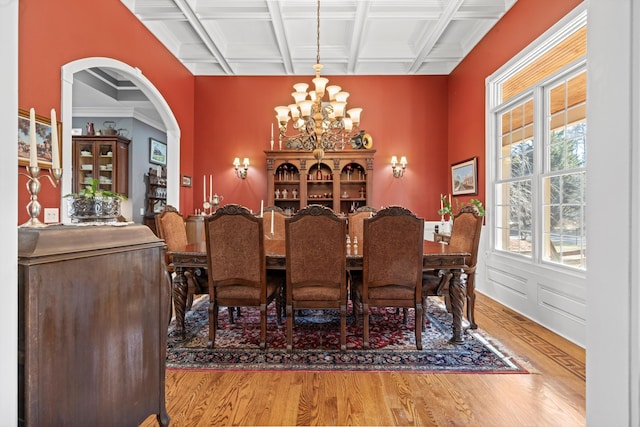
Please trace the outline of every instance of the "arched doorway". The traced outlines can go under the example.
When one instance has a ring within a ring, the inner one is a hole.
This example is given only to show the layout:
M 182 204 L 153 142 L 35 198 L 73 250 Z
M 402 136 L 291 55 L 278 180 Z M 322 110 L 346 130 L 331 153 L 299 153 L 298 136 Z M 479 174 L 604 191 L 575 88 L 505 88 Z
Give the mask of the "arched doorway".
M 101 57 L 91 57 L 77 60 L 62 66 L 61 118 L 63 131 L 62 138 L 62 166 L 64 171 L 72 171 L 72 155 L 71 130 L 72 126 L 73 90 L 74 74 L 80 71 L 92 68 L 112 69 L 130 79 L 146 96 L 157 110 L 166 129 L 167 141 L 167 203 L 179 209 L 180 204 L 179 197 L 180 169 L 180 130 L 177 121 L 165 99 L 150 81 L 144 76 L 140 70 L 120 61 L 111 58 Z M 72 193 L 72 173 L 63 173 L 61 195 Z M 66 204 L 61 203 L 61 220 L 65 222 L 69 219 L 66 210 Z

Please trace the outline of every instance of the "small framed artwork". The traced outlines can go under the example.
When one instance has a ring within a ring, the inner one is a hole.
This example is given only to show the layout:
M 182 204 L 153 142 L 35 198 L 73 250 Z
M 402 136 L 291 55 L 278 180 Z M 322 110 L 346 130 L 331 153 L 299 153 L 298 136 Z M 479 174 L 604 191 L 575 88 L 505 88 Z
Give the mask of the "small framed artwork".
M 38 166 L 44 169 L 48 169 L 52 167 L 52 149 L 51 145 L 52 139 L 52 131 L 57 132 L 58 138 L 58 153 L 62 152 L 61 142 L 62 140 L 62 125 L 60 121 L 52 125 L 50 118 L 36 114 L 35 117 L 36 127 L 35 125 L 36 135 Z M 28 166 L 30 161 L 30 114 L 28 110 L 20 109 L 18 111 L 18 164 L 21 166 Z
M 149 138 L 150 153 L 150 157 L 149 159 L 150 163 L 166 166 L 167 162 L 167 147 L 166 143 L 164 143 L 153 138 Z
M 184 187 L 192 187 L 192 180 L 191 176 L 183 175 L 182 176 L 181 185 Z
M 477 184 L 477 157 L 476 157 L 451 165 L 452 193 L 453 196 L 464 195 L 476 195 L 478 191 Z

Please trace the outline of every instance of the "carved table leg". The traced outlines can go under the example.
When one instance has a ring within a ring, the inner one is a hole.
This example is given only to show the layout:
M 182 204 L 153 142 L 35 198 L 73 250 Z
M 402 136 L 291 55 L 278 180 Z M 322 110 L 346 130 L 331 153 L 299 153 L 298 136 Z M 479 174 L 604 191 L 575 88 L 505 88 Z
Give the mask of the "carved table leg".
M 460 344 L 464 342 L 462 326 L 462 322 L 464 303 L 466 299 L 466 285 L 462 270 L 452 270 L 453 275 L 449 285 L 449 291 L 451 306 L 451 310 L 453 317 L 453 335 L 450 341 L 455 344 Z
M 176 266 L 175 269 L 175 276 L 173 280 L 174 284 L 173 290 L 174 306 L 177 332 L 181 339 L 186 339 L 185 326 L 185 312 L 187 299 L 188 287 L 186 278 L 184 274 L 184 268 Z

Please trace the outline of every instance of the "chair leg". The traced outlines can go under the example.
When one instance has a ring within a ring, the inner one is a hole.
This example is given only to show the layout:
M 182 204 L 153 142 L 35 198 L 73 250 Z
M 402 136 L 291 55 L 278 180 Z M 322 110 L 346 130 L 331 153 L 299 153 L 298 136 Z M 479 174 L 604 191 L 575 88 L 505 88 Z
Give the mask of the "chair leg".
M 417 303 L 415 309 L 415 334 L 416 344 L 417 350 L 422 350 L 422 323 L 421 319 L 423 318 L 423 308 L 421 303 Z
M 209 312 L 209 339 L 208 348 L 214 348 L 214 346 L 218 324 L 218 304 L 214 301 L 210 301 L 208 310 Z
M 193 293 L 189 293 L 187 297 L 185 311 L 190 311 L 192 307 L 194 297 Z
M 369 347 L 369 307 L 368 303 L 363 303 L 362 307 L 363 313 L 363 348 L 368 349 Z
M 267 321 L 266 316 L 266 304 L 261 304 L 260 307 L 261 326 L 260 339 L 260 348 L 264 350 L 265 348 L 266 350 L 266 325 Z
M 477 329 L 477 325 L 474 319 L 475 300 L 476 300 L 474 279 L 475 277 L 475 272 L 469 274 L 467 278 L 467 318 L 470 324 L 469 329 Z
M 288 304 L 286 306 L 286 327 L 287 347 L 287 351 L 290 352 L 292 351 L 292 344 L 293 340 L 292 336 L 293 330 L 293 310 L 292 305 Z
M 341 305 L 340 310 L 340 347 L 341 351 L 346 351 L 346 320 L 347 310 L 346 303 L 345 305 Z
M 230 324 L 234 324 L 235 323 L 234 316 L 234 307 L 228 307 L 229 322 Z

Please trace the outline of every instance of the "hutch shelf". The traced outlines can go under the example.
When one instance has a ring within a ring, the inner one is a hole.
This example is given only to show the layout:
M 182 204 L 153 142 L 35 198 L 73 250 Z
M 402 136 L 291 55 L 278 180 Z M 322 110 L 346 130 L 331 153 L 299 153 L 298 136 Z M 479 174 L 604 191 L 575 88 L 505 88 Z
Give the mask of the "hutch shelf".
M 373 163 L 375 150 L 351 150 L 326 151 L 324 157 L 320 163 L 313 157 L 313 152 L 285 150 L 266 151 L 267 165 L 268 205 L 274 205 L 282 208 L 285 212 L 292 213 L 310 204 L 321 204 L 331 208 L 337 213 L 345 214 L 355 211 L 358 207 L 371 204 Z

